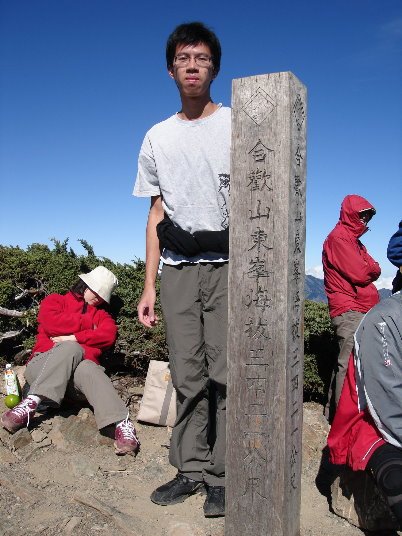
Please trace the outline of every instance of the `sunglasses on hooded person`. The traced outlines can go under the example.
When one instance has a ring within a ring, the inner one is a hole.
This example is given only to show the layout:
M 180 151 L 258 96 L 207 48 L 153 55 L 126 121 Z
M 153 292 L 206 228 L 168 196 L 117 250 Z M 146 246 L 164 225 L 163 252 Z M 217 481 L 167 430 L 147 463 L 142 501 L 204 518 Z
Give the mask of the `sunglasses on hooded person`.
M 359 212 L 359 216 L 360 220 L 362 223 L 367 224 L 372 218 L 375 214 L 376 213 L 375 209 L 368 209 L 360 211 Z

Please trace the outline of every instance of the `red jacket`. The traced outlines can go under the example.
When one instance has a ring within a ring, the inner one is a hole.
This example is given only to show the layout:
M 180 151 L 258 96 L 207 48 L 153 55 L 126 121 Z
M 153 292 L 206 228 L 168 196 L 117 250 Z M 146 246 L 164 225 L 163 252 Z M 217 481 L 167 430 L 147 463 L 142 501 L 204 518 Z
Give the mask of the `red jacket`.
M 364 470 L 370 458 L 377 448 L 384 444 L 385 442 L 370 415 L 367 409 L 359 412 L 357 391 L 355 377 L 355 368 L 353 351 L 350 356 L 347 374 L 345 380 L 333 423 L 327 441 L 330 453 L 330 461 L 335 464 L 347 464 L 353 471 Z
M 103 351 L 114 344 L 117 334 L 117 327 L 111 316 L 103 310 L 89 305 L 85 306 L 84 299 L 68 291 L 66 295 L 52 294 L 46 297 L 41 303 L 38 316 L 39 327 L 35 345 L 30 360 L 36 352 L 44 352 L 50 350 L 54 345 L 50 337 L 65 335 L 75 335 L 77 341 L 84 350 L 84 358 L 99 364 L 99 357 Z
M 370 257 L 366 249 L 359 239 L 367 230 L 366 226 L 360 222 L 358 211 L 374 208 L 368 201 L 357 195 L 347 195 L 342 203 L 339 222 L 324 241 L 322 258 L 324 273 L 324 285 L 328 299 L 329 311 L 331 318 L 338 316 L 343 313 L 351 310 L 366 313 L 379 301 L 379 294 L 372 281 L 377 280 L 381 273 L 380 265 Z

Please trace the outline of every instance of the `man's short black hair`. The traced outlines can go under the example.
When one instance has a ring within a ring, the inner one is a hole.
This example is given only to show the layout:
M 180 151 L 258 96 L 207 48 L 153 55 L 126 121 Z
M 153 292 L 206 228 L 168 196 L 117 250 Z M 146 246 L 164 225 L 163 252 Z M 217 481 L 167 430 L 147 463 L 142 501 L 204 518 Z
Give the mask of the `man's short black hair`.
M 208 28 L 202 22 L 192 22 L 178 25 L 168 38 L 166 48 L 166 55 L 167 67 L 170 71 L 172 69 L 177 45 L 183 44 L 186 45 L 195 45 L 202 43 L 210 47 L 215 75 L 217 75 L 220 69 L 221 53 L 221 48 L 219 40 L 213 31 Z

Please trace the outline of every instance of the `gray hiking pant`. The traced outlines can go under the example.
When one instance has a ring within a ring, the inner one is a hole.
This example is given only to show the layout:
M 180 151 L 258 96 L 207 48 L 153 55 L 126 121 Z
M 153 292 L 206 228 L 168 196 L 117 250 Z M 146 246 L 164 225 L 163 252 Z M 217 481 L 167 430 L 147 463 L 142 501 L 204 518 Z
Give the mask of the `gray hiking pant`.
M 228 263 L 209 263 L 207 264 L 183 264 L 175 266 L 163 265 L 161 280 L 161 299 L 166 331 L 172 380 L 177 392 L 177 418 L 172 434 L 170 449 L 170 463 L 186 476 L 198 481 L 203 481 L 212 486 L 224 486 L 226 437 L 227 323 Z
M 62 401 L 66 393 L 72 397 L 85 397 L 94 410 L 94 415 L 99 429 L 123 420 L 127 417 L 128 411 L 124 403 L 117 393 L 110 379 L 104 372 L 104 368 L 91 361 L 83 359 L 83 349 L 77 342 L 69 341 L 56 344 L 50 351 L 38 353 L 28 362 L 25 373 L 25 377 L 30 387 L 29 394 L 35 395 L 46 398 L 58 404 Z
M 339 353 L 335 367 L 332 376 L 329 390 L 327 406 L 324 415 L 332 417 L 340 398 L 342 389 L 348 366 L 349 358 L 354 346 L 354 335 L 365 313 L 354 311 L 348 311 L 331 319 L 332 325 L 335 331 L 339 347 Z

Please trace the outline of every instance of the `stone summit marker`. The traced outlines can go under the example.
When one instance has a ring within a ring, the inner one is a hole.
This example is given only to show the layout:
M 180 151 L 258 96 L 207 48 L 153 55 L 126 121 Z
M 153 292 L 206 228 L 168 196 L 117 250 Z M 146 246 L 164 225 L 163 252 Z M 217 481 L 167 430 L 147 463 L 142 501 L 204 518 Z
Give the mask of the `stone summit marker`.
M 227 468 L 225 536 L 297 536 L 300 531 L 300 498 L 303 373 L 303 332 L 306 146 L 306 88 L 291 72 L 282 72 L 234 80 L 232 96 L 232 136 L 229 292 L 227 445 Z

